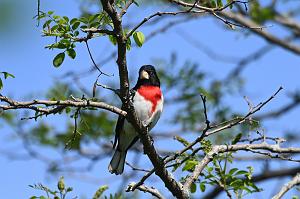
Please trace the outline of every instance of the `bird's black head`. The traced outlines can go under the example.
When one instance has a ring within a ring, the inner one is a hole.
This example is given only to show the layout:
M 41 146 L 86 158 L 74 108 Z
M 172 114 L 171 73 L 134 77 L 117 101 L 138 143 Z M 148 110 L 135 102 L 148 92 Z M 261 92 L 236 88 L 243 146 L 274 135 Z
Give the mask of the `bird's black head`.
M 156 86 L 160 87 L 160 81 L 158 77 L 155 69 L 154 66 L 150 65 L 144 65 L 140 68 L 139 73 L 139 77 L 136 85 L 135 88 L 136 89 L 143 85 Z

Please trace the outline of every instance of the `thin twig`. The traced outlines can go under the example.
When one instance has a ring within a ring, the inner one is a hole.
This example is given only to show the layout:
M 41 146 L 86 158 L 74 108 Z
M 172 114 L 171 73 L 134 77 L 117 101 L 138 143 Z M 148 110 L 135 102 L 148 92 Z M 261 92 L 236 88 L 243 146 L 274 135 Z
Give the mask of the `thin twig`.
M 80 110 L 81 108 L 80 107 L 78 108 L 77 109 L 74 115 L 73 114 L 74 120 L 74 129 L 72 137 L 65 145 L 65 149 L 70 149 L 72 148 L 72 144 L 73 144 L 78 134 L 81 135 L 79 131 L 78 133 L 77 127 L 78 129 L 77 121 L 78 117 L 80 114 Z
M 153 187 L 148 187 L 144 185 L 140 185 L 136 187 L 138 188 L 137 189 L 141 191 L 149 193 L 155 197 L 159 199 L 164 199 L 164 198 L 158 190 Z M 132 187 L 134 187 L 137 185 L 134 183 L 130 183 L 127 188 L 126 191 L 127 192 L 128 192 L 132 191 Z
M 85 41 L 86 46 L 88 51 L 88 53 L 90 57 L 90 59 L 91 59 L 94 66 L 100 73 L 101 76 L 102 74 L 106 76 L 110 77 L 111 75 L 105 73 L 100 70 L 100 68 L 99 68 L 94 60 L 89 47 L 88 42 L 89 41 Z

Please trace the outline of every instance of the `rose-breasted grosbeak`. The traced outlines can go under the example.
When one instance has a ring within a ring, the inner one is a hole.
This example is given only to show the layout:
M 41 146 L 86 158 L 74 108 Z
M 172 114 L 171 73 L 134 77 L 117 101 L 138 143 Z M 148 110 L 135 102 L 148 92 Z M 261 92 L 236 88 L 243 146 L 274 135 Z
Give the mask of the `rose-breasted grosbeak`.
M 134 88 L 130 90 L 131 95 L 131 99 L 137 116 L 144 126 L 148 126 L 150 131 L 154 127 L 160 117 L 163 107 L 163 97 L 162 93 L 160 89 L 160 82 L 155 69 L 152 65 L 145 65 L 140 68 L 139 73 L 139 77 L 137 82 Z M 116 127 L 115 132 L 115 138 L 113 148 L 116 150 L 111 160 L 108 168 L 111 173 L 115 173 L 117 175 L 123 173 L 125 160 L 127 151 L 138 139 L 138 134 L 130 123 L 123 116 L 119 116 Z

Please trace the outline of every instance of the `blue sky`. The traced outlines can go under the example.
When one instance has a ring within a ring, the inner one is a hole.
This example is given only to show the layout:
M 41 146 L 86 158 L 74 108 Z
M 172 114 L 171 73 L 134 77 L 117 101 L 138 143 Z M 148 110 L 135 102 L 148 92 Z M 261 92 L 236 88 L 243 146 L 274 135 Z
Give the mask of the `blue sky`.
M 75 61 L 68 59 L 59 69 L 52 67 L 52 59 L 59 51 L 50 51 L 44 48 L 51 40 L 41 37 L 41 27 L 36 27 L 36 22 L 32 18 L 36 12 L 36 1 L 28 1 L 19 3 L 18 16 L 21 16 L 14 26 L 10 27 L 0 38 L 0 63 L 1 71 L 7 71 L 14 74 L 17 78 L 4 81 L 4 88 L 0 94 L 12 96 L 16 99 L 32 99 L 28 94 L 34 93 L 34 97 L 42 97 L 46 89 L 55 84 L 55 79 L 60 78 L 62 74 L 70 70 L 81 71 L 90 67 L 91 63 L 84 45 L 78 45 L 77 57 Z M 266 43 L 255 36 L 249 36 L 222 28 L 222 22 L 210 19 L 202 19 L 189 22 L 184 25 L 180 25 L 173 28 L 166 33 L 157 36 L 140 48 L 134 48 L 128 54 L 128 65 L 131 73 L 135 73 L 142 64 L 152 63 L 155 58 L 169 57 L 172 52 L 177 52 L 179 56 L 179 61 L 183 63 L 187 59 L 192 62 L 196 62 L 213 77 L 222 78 L 236 65 L 223 63 L 211 59 L 196 48 L 181 39 L 179 35 L 182 30 L 186 32 L 193 31 L 193 36 L 220 54 L 236 57 L 243 57 Z M 300 88 L 299 73 L 300 58 L 277 47 L 262 59 L 249 65 L 242 75 L 246 80 L 246 92 L 229 99 L 227 103 L 232 103 L 232 107 L 237 110 L 247 111 L 247 106 L 242 95 L 247 95 L 250 99 L 257 103 L 268 97 L 280 86 L 284 86 L 284 91 L 264 109 L 262 113 L 273 109 L 287 102 L 286 94 Z M 0 186 L 0 195 L 4 198 L 26 198 L 38 192 L 29 188 L 27 185 L 41 182 L 55 188 L 57 177 L 53 177 L 46 174 L 44 165 L 40 162 L 35 160 L 19 161 L 13 161 L 5 157 L 0 156 Z M 77 179 L 81 177 L 65 176 L 67 183 L 75 189 L 74 194 L 90 198 L 99 186 L 108 182 L 117 181 L 118 177 L 109 175 L 107 171 L 108 158 L 98 162 L 92 172 L 96 179 L 97 183 L 90 183 Z M 288 129 L 292 131 L 299 129 L 299 108 L 274 121 L 265 122 L 265 128 L 272 136 L 282 136 L 282 130 Z M 79 2 L 74 0 L 63 1 L 44 0 L 41 5 L 43 10 L 55 10 L 58 15 L 66 15 L 71 18 L 80 15 Z M 0 149 L 20 150 L 20 143 L 14 141 L 14 134 L 11 129 L 1 127 Z M 108 55 L 107 50 L 111 48 L 106 38 L 93 40 L 90 45 L 97 61 Z M 158 8 L 143 9 L 139 12 L 136 7 L 128 11 L 128 18 L 137 22 L 152 13 Z M 104 71 L 116 73 L 116 66 L 114 62 L 110 62 L 102 67 Z M 60 116 L 48 117 L 49 122 L 59 124 Z M 92 86 L 94 78 L 83 78 L 83 84 Z M 269 31 L 282 34 L 280 27 L 272 26 Z M 40 150 L 51 157 L 57 155 L 45 149 Z M 147 27 L 141 29 L 146 35 L 151 32 L 151 28 Z M 270 189 L 257 196 L 268 197 Z M 156 128 L 164 128 L 161 121 Z M 163 114 L 162 122 L 167 117 L 167 113 Z M 275 165 L 284 168 L 287 164 Z M 114 81 L 118 81 L 116 74 Z M 28 125 L 35 125 L 33 121 Z M 292 190 L 289 195 L 293 194 Z

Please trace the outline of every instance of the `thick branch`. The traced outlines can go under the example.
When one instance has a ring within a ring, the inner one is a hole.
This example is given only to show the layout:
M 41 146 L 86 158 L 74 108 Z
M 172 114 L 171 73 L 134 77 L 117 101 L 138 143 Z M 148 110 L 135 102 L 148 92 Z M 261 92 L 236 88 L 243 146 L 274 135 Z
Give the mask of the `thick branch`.
M 131 123 L 139 134 L 139 135 L 144 147 L 144 150 L 147 155 L 156 169 L 156 174 L 161 178 L 165 185 L 172 193 L 175 197 L 180 198 L 188 198 L 188 194 L 183 191 L 181 184 L 176 181 L 167 170 L 163 161 L 156 151 L 154 147 L 151 139 L 148 133 L 147 128 L 143 126 L 137 117 L 133 106 L 130 102 L 129 97 L 129 85 L 127 65 L 126 56 L 126 48 L 127 38 L 123 33 L 122 20 L 113 6 L 108 0 L 101 0 L 104 9 L 108 14 L 112 21 L 114 25 L 114 30 L 117 39 L 118 53 L 117 64 L 118 64 L 120 83 L 120 94 L 124 109 L 127 111 L 126 119 Z
M 164 161 L 157 153 L 153 145 L 153 142 L 151 138 L 148 133 L 147 127 L 144 127 L 141 122 L 139 122 L 135 114 L 131 115 L 128 115 L 128 119 L 133 119 L 133 121 L 128 121 L 135 126 L 134 127 L 138 132 L 140 136 L 140 139 L 143 144 L 144 148 L 144 153 L 146 153 L 154 167 L 155 173 L 156 175 L 160 177 L 165 184 L 165 185 L 172 193 L 176 198 L 189 198 L 189 196 L 188 192 L 183 190 L 182 187 L 181 183 L 176 181 L 168 171 L 165 166 L 165 162 Z M 132 111 L 128 111 L 128 114 L 132 114 Z
M 123 102 L 128 99 L 129 95 L 129 83 L 127 66 L 126 57 L 126 47 L 127 39 L 123 36 L 122 20 L 119 16 L 117 12 L 108 0 L 101 0 L 101 1 L 103 8 L 107 13 L 111 19 L 114 25 L 114 30 L 113 30 L 115 34 L 117 39 L 118 51 L 118 56 L 117 61 L 119 73 L 120 83 L 120 92 L 122 99 L 121 99 Z

